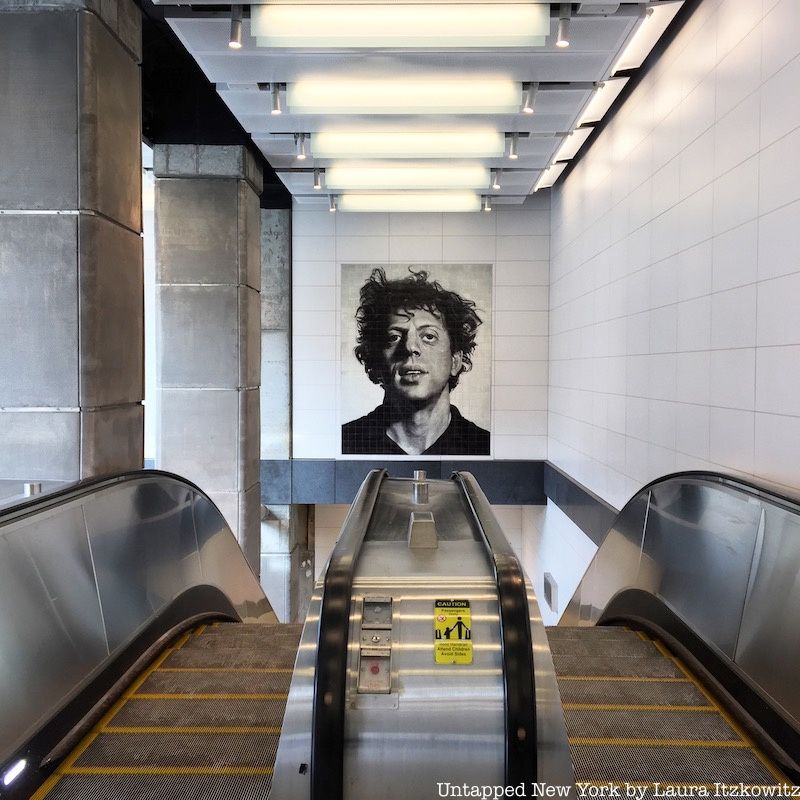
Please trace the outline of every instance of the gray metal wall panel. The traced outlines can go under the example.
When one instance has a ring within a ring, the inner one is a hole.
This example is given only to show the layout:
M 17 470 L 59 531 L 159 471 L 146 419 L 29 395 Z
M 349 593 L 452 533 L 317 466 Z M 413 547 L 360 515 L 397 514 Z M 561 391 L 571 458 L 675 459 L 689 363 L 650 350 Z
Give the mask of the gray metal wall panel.
M 239 356 L 240 336 L 244 335 L 239 329 L 239 289 L 235 286 L 197 286 L 163 285 L 158 288 L 158 315 L 160 350 L 159 385 L 165 388 L 187 387 L 200 388 L 238 388 L 240 379 Z
M 162 468 L 185 476 L 207 492 L 234 492 L 238 490 L 237 479 L 239 471 L 238 432 L 239 392 L 235 390 L 186 390 L 166 389 L 161 391 L 161 449 L 159 461 Z
M 261 214 L 259 203 L 259 197 L 248 183 L 241 181 L 239 185 L 240 203 L 239 216 L 240 214 L 239 243 L 240 283 L 245 284 L 258 292 L 261 287 L 261 243 L 260 236 Z
M 4 478 L 25 481 L 74 481 L 80 478 L 80 415 L 78 411 L 38 411 L 32 412 L 10 411 L 0 411 L 0 473 Z
M 260 315 L 260 296 L 258 292 L 246 286 L 239 286 L 239 317 L 240 321 L 239 336 L 239 365 L 240 369 L 239 386 L 246 388 L 258 387 L 261 383 L 260 358 L 261 334 L 259 325 Z
M 102 408 L 81 412 L 81 477 L 86 477 L 143 468 L 143 453 L 144 407 L 139 404 Z
M 141 111 L 140 69 L 133 58 L 94 14 L 79 14 L 81 30 L 80 126 L 80 207 L 99 211 L 136 232 L 141 231 Z
M 0 340 L 6 344 L 0 350 L 0 407 L 44 406 L 77 407 L 78 389 L 77 221 L 74 216 L 35 215 L 31 216 L 0 216 L 0 282 L 4 288 L 0 295 Z
M 239 493 L 239 529 L 238 540 L 241 548 L 252 570 L 257 577 L 260 573 L 260 554 L 261 546 L 260 513 L 261 504 L 260 499 L 261 494 L 260 483 L 256 483 L 246 491 Z
M 260 393 L 258 389 L 239 391 L 239 445 L 241 458 L 239 469 L 239 490 L 247 490 L 260 481 L 259 439 L 260 417 Z
M 139 236 L 97 216 L 83 214 L 80 219 L 80 383 L 80 401 L 82 406 L 97 406 L 139 402 L 143 399 L 144 341 L 144 324 L 142 242 Z
M 261 389 L 260 393 L 261 405 L 261 459 L 289 458 L 290 453 L 290 410 L 291 392 L 289 357 L 289 337 L 287 332 L 261 330 Z
M 238 283 L 238 181 L 234 179 L 198 179 L 188 180 L 160 179 L 156 181 L 156 207 L 157 273 L 159 283 Z
M 752 588 L 746 602 L 738 644 L 736 662 L 752 678 L 779 702 L 800 724 L 800 697 L 797 693 L 797 658 L 800 651 L 800 628 L 797 624 L 797 610 L 800 606 L 800 586 L 798 582 L 797 567 L 800 562 L 800 519 L 782 509 L 765 504 L 763 540 L 757 553 Z
M 705 640 L 714 644 L 732 660 L 734 654 L 754 549 L 760 508 L 729 491 L 690 483 L 655 486 L 652 492 L 638 581 L 638 585 L 661 597 L 680 617 L 688 621 Z
M 50 12 L 44 13 L 4 13 L 0 27 L 0 82 L 4 112 L 0 114 L 0 209 L 76 209 L 78 200 L 77 81 L 77 15 L 73 12 Z

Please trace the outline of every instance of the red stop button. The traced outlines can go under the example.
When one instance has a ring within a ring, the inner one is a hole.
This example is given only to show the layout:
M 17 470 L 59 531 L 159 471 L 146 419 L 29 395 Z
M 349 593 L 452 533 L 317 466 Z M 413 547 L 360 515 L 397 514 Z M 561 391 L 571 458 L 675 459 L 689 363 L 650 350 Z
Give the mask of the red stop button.
M 380 673 L 380 665 L 377 663 L 373 663 L 370 668 L 371 674 L 376 675 Z

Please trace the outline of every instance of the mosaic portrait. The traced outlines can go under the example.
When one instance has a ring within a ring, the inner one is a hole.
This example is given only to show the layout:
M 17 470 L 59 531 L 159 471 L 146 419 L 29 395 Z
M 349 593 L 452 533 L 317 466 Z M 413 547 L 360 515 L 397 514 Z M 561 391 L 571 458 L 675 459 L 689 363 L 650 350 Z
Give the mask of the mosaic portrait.
M 342 454 L 490 456 L 492 266 L 487 264 L 385 265 L 343 264 L 341 282 L 342 379 L 341 384 Z

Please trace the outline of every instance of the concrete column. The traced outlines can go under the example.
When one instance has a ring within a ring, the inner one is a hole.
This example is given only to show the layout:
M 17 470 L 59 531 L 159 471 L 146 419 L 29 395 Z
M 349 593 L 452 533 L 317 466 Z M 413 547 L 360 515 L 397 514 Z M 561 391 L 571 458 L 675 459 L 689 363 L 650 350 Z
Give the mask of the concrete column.
M 261 458 L 267 460 L 289 460 L 292 454 L 291 435 L 292 426 L 291 357 L 291 209 L 262 209 L 261 214 L 261 264 L 262 284 L 261 307 L 261 382 Z M 261 557 L 262 585 L 281 621 L 300 621 L 304 619 L 313 586 L 313 545 L 309 547 L 309 530 L 313 531 L 313 507 L 298 505 L 266 506 L 262 512 Z
M 157 145 L 154 157 L 156 241 L 158 388 L 161 413 L 157 433 L 157 466 L 183 475 L 198 484 L 221 509 L 256 574 L 259 570 L 260 536 L 259 423 L 260 348 L 260 222 L 258 197 L 262 189 L 260 168 L 247 148 L 238 146 Z
M 141 219 L 141 118 L 140 101 L 141 15 L 132 0 L 110 3 L 93 0 L 0 0 L 0 286 L 0 450 L 0 480 L 68 481 L 103 473 L 141 467 L 143 448 L 143 309 Z

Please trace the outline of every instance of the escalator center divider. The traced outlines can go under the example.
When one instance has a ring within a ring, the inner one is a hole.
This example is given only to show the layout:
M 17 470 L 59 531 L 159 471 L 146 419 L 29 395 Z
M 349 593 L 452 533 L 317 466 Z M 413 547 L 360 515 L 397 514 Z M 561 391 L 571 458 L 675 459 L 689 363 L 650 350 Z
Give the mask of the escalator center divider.
M 518 559 L 495 520 L 488 500 L 473 476 L 467 472 L 454 472 L 452 478 L 457 481 L 478 524 L 494 571 L 498 595 L 505 698 L 506 734 L 505 738 L 506 756 L 505 772 L 506 786 L 516 786 L 523 782 L 529 784 L 536 781 L 538 772 L 536 706 L 533 653 L 530 626 L 530 617 L 524 573 Z
M 347 662 L 353 577 L 359 554 L 386 470 L 373 470 L 369 474 L 354 502 L 343 526 L 341 535 L 333 551 L 325 577 L 320 612 L 314 681 L 313 714 L 311 738 L 311 800 L 343 800 L 343 772 L 346 696 Z

